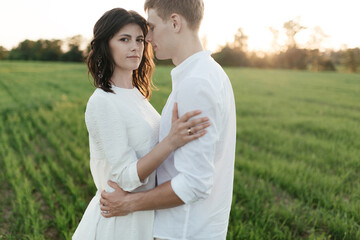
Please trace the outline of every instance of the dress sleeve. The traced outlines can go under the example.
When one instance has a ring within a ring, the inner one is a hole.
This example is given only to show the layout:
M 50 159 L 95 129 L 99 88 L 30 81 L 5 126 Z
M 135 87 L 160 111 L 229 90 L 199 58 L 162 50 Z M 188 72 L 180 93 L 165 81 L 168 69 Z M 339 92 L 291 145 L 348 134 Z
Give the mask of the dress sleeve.
M 95 142 L 95 143 L 104 154 L 107 161 L 110 167 L 109 172 L 109 179 L 117 183 L 124 191 L 132 191 L 142 185 L 147 183 L 148 178 L 143 182 L 140 181 L 137 171 L 137 157 L 135 151 L 128 145 L 128 134 L 124 119 L 119 111 L 111 100 L 106 98 L 106 96 L 101 96 L 97 95 L 92 97 L 88 102 L 85 114 L 85 119 L 89 134 Z M 107 191 L 112 191 L 112 189 L 107 189 Z
M 216 144 L 218 139 L 220 110 L 219 103 L 213 88 L 206 80 L 200 79 L 192 79 L 189 86 L 182 86 L 181 91 L 178 92 L 176 99 L 178 103 L 179 117 L 187 112 L 200 109 L 203 113 L 195 118 L 206 116 L 210 120 L 211 126 L 207 128 L 207 132 L 204 136 L 185 145 L 176 150 L 174 154 L 174 163 L 175 167 L 179 173 L 171 181 L 171 185 L 174 191 L 183 202 L 190 203 L 207 198 L 211 192 L 213 185 L 213 179 L 215 171 L 214 165 Z

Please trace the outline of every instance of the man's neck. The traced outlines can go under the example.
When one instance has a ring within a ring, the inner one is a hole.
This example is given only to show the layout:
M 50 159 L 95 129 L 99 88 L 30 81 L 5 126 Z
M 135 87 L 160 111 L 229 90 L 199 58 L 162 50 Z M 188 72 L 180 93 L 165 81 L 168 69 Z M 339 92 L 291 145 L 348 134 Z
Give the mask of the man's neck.
M 177 66 L 189 57 L 196 53 L 204 50 L 201 43 L 200 38 L 199 40 L 198 36 L 191 36 L 193 37 L 186 38 L 181 42 L 181 46 L 178 47 L 176 53 L 176 54 L 172 59 L 173 64 L 176 66 Z

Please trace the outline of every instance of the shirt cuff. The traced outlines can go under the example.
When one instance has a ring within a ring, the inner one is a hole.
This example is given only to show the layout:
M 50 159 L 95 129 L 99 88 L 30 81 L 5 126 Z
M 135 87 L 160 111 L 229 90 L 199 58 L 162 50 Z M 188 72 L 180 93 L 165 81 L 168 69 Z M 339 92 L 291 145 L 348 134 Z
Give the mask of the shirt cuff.
M 183 184 L 187 181 L 186 180 L 184 176 L 185 175 L 179 174 L 178 175 L 171 179 L 171 186 L 176 195 L 186 204 L 190 203 L 194 201 L 194 195 L 186 184 Z
M 149 177 L 148 177 L 143 181 L 145 182 L 141 182 L 138 175 L 137 166 L 137 161 L 135 161 L 131 163 L 119 177 L 118 175 L 119 179 L 118 178 L 117 182 L 121 188 L 125 191 L 129 191 L 130 192 L 134 190 L 139 187 L 148 183 Z

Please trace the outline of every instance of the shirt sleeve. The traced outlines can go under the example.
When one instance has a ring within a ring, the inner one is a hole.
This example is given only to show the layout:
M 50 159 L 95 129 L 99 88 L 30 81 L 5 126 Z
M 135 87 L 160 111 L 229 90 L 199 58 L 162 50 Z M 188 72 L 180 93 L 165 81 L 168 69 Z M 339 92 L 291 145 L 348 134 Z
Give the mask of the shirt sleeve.
M 132 191 L 142 185 L 147 183 L 148 178 L 143 182 L 140 181 L 137 170 L 137 157 L 135 151 L 128 145 L 128 134 L 126 128 L 125 122 L 115 104 L 104 96 L 94 96 L 89 100 L 85 114 L 85 119 L 89 134 L 104 154 L 110 168 L 109 180 L 116 182 L 124 191 Z
M 211 192 L 213 184 L 213 178 L 215 170 L 214 165 L 216 143 L 218 139 L 218 131 L 220 112 L 220 107 L 218 99 L 214 89 L 207 80 L 201 79 L 191 79 L 185 83 L 177 94 L 176 100 L 178 104 L 179 117 L 188 112 L 194 110 L 201 110 L 202 114 L 195 117 L 201 117 L 205 116 L 209 118 L 211 126 L 207 128 L 207 132 L 204 136 L 185 145 L 174 152 L 174 163 L 175 167 L 179 173 L 171 181 L 171 185 L 174 191 L 181 200 L 185 203 L 191 203 L 201 199 L 207 198 Z

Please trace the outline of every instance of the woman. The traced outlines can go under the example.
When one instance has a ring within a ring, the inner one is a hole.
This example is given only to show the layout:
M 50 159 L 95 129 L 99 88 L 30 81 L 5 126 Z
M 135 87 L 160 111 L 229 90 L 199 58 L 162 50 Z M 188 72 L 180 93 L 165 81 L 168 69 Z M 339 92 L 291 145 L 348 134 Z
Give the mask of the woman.
M 89 99 L 86 110 L 85 119 L 89 134 L 90 154 L 90 166 L 93 178 L 98 191 L 89 204 L 78 227 L 73 235 L 73 239 L 99 239 L 103 240 L 118 239 L 136 239 L 141 240 L 152 239 L 154 212 L 150 211 L 136 212 L 123 217 L 105 218 L 101 216 L 99 202 L 101 190 L 114 191 L 107 184 L 108 179 L 116 182 L 123 190 L 135 192 L 149 190 L 155 186 L 155 175 L 154 171 L 166 158 L 172 151 L 188 142 L 203 136 L 207 131 L 203 130 L 210 125 L 205 118 L 188 121 L 191 117 L 200 114 L 200 111 L 192 111 L 177 120 L 177 106 L 174 107 L 172 129 L 167 137 L 157 145 L 160 116 L 147 100 L 151 94 L 151 77 L 154 67 L 151 48 L 144 40 L 148 30 L 146 20 L 137 13 L 117 8 L 107 12 L 99 19 L 94 28 L 94 38 L 91 43 L 91 51 L 87 60 L 88 68 L 94 80 L 94 84 L 97 88 Z

